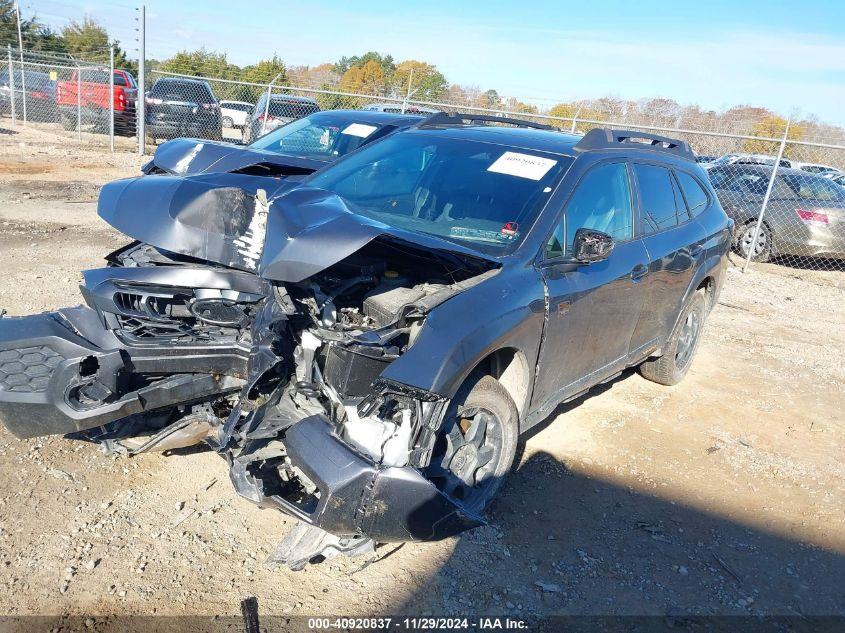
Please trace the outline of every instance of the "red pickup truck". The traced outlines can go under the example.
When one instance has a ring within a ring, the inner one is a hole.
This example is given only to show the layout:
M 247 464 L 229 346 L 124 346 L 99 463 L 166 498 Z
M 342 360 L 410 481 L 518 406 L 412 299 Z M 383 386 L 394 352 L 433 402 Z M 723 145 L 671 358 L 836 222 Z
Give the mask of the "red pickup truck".
M 69 81 L 61 81 L 57 83 L 56 100 L 62 125 L 67 130 L 75 130 L 79 121 L 84 126 L 93 125 L 97 131 L 109 132 L 109 110 L 111 105 L 109 91 L 109 71 L 105 69 L 83 69 L 73 73 Z M 123 70 L 114 70 L 114 116 L 116 133 L 134 134 L 136 127 L 136 103 L 138 91 L 135 79 L 130 73 Z M 81 76 L 77 77 L 77 72 L 81 72 Z

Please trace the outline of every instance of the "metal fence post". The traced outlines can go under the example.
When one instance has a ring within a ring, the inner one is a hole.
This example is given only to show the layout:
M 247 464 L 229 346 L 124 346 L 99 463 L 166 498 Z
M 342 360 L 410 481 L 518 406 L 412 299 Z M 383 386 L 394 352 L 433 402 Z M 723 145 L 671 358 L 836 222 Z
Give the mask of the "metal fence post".
M 81 82 L 82 68 L 77 67 L 77 134 L 78 140 L 81 140 L 81 120 L 82 122 L 81 113 Z
M 139 48 L 138 71 L 138 86 L 136 112 L 136 130 L 138 137 L 138 151 L 139 155 L 145 154 L 146 123 L 145 119 L 146 115 L 146 95 L 145 72 L 145 5 L 141 4 L 139 8 Z
M 115 106 L 114 99 L 115 95 L 114 74 L 114 45 L 112 44 L 110 48 L 109 92 L 109 129 L 110 151 L 114 154 L 115 146 L 114 142 L 115 120 L 115 114 L 114 110 Z
M 264 116 L 262 120 L 261 132 L 261 136 L 263 136 L 265 132 L 267 119 L 269 115 L 269 107 L 271 99 L 272 93 L 272 89 L 273 85 L 278 79 L 281 75 L 279 72 L 268 85 L 267 100 L 265 105 L 265 109 Z M 251 142 L 256 139 L 250 139 Z
M 784 153 L 791 122 L 791 117 L 787 120 L 785 130 L 767 187 L 755 228 L 752 240 L 749 249 L 747 259 L 743 268 L 743 273 L 747 271 L 749 265 L 754 253 L 757 243 L 764 215 L 767 209 L 770 198 L 782 157 Z
M 15 85 L 13 64 L 12 59 L 11 46 L 7 45 L 8 62 L 9 72 L 10 99 L 11 115 L 13 124 L 17 125 L 16 112 L 16 104 Z

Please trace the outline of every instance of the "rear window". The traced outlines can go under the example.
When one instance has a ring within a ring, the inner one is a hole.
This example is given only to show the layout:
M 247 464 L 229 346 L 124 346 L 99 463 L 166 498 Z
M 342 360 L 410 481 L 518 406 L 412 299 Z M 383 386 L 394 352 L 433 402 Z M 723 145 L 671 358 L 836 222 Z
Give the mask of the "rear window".
M 158 80 L 150 92 L 150 96 L 166 100 L 183 101 L 201 103 L 210 103 L 216 101 L 209 86 L 203 83 L 185 82 L 166 80 Z
M 301 118 L 320 111 L 320 108 L 315 104 L 296 102 L 271 100 L 268 114 L 272 116 L 284 118 Z
M 796 175 L 786 175 L 779 178 L 789 189 L 796 197 L 807 200 L 826 201 L 840 201 L 845 200 L 845 195 L 841 188 L 832 183 L 827 179 L 815 177 Z

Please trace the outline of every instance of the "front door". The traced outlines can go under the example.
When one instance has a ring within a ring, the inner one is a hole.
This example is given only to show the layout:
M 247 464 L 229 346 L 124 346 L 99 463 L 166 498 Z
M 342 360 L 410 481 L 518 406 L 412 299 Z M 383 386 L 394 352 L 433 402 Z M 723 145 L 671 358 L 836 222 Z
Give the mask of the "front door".
M 547 316 L 532 402 L 534 409 L 565 399 L 610 376 L 624 367 L 633 331 L 638 321 L 643 301 L 642 282 L 647 277 L 648 257 L 642 241 L 634 237 L 632 197 L 628 167 L 625 162 L 610 162 L 596 165 L 584 175 L 567 203 L 561 220 L 545 247 L 541 269 L 548 296 Z M 617 243 L 607 260 L 580 266 L 575 270 L 563 263 L 571 254 L 575 232 L 582 226 L 608 233 Z

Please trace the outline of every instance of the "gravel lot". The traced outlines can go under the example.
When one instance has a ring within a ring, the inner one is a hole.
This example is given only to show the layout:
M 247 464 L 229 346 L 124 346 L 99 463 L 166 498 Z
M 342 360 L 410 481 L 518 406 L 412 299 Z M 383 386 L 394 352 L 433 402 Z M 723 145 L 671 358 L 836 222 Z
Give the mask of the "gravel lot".
M 527 442 L 524 458 L 490 513 L 490 526 L 440 543 L 382 547 L 370 558 L 336 559 L 296 573 L 262 564 L 293 521 L 237 498 L 229 483 L 225 464 L 210 451 L 122 458 L 105 456 L 94 446 L 51 437 L 22 442 L 0 429 L 0 587 L 0 615 L 39 614 L 63 616 L 238 614 L 241 599 L 256 596 L 261 614 L 346 615 L 475 613 L 510 614 L 845 614 L 845 363 L 845 273 L 760 265 L 743 274 L 733 267 L 690 374 L 681 385 L 669 388 L 650 383 L 633 372 L 560 409 Z M 103 255 L 126 241 L 97 218 L 93 201 L 102 182 L 136 174 L 142 159 L 126 152 L 112 155 L 32 131 L 0 136 L 0 307 L 15 315 L 80 303 L 80 270 L 99 265 Z

